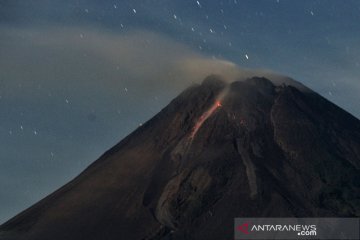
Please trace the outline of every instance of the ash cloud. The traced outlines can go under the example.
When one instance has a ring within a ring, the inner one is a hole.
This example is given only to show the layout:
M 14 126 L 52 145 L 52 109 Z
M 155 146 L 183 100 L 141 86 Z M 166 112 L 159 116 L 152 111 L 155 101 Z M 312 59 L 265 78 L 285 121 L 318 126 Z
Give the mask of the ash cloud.
M 230 61 L 210 58 L 197 52 L 183 44 L 177 42 L 163 35 L 152 32 L 139 30 L 117 34 L 92 28 L 66 28 L 62 27 L 54 28 L 20 29 L 3 27 L 0 28 L 2 45 L 6 46 L 0 59 L 0 63 L 4 68 L 3 74 L 4 93 L 7 89 L 15 98 L 41 95 L 42 91 L 35 91 L 36 87 L 50 92 L 59 90 L 78 97 L 86 97 L 104 94 L 116 95 L 124 89 L 137 92 L 140 98 L 145 98 L 154 95 L 160 94 L 165 91 L 174 95 L 191 84 L 200 81 L 210 74 L 218 74 L 231 81 L 256 75 L 272 77 L 276 76 L 271 71 L 242 69 Z M 23 86 L 21 93 L 17 95 L 19 86 Z
M 144 93 L 163 91 L 174 89 L 180 90 L 212 73 L 217 74 L 222 74 L 235 71 L 236 66 L 228 61 L 210 59 L 175 41 L 162 35 L 146 31 L 134 31 L 121 34 L 116 34 L 89 28 L 85 30 L 80 28 L 36 29 L 11 29 L 3 27 L 0 31 L 2 44 L 7 46 L 0 59 L 1 66 L 5 66 L 5 80 L 13 82 L 7 86 L 23 84 L 26 91 L 32 94 L 31 83 L 58 89 L 82 91 L 102 90 L 108 93 L 115 90 L 119 87 L 133 88 Z

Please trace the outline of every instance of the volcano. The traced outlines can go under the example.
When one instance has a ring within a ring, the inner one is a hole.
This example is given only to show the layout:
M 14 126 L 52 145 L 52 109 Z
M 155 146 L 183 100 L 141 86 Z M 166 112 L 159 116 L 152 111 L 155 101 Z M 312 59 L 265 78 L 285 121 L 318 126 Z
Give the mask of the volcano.
M 360 217 L 360 121 L 316 93 L 299 84 L 275 83 L 265 78 L 259 77 L 227 83 L 217 76 L 209 76 L 200 84 L 193 85 L 184 91 L 159 113 L 103 155 L 72 181 L 0 226 L 0 240 L 57 240 L 146 239 L 150 240 L 161 239 L 233 239 L 234 217 Z

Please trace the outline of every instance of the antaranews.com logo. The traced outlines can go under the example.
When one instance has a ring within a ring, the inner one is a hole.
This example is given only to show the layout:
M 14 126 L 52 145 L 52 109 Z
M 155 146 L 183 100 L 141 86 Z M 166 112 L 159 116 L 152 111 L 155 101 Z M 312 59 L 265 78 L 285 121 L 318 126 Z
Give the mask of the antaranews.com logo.
M 264 225 L 253 225 L 250 223 L 244 223 L 244 224 L 237 226 L 237 231 L 238 230 L 245 234 L 250 234 L 250 232 L 261 232 L 259 231 L 268 232 L 275 232 L 279 231 L 280 232 L 284 232 L 284 231 L 297 233 L 298 236 L 316 236 L 316 225 Z
M 359 239 L 359 218 L 235 218 L 235 239 Z

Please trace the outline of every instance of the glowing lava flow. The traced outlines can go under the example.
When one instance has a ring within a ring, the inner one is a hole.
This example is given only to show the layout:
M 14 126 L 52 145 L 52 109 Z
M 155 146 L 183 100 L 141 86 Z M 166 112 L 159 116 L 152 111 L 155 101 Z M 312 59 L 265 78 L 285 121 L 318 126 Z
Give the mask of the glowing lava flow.
M 207 111 L 203 113 L 199 119 L 198 119 L 193 128 L 191 133 L 190 138 L 193 139 L 197 132 L 201 127 L 204 122 L 215 112 L 215 110 L 221 107 L 222 107 L 221 101 L 222 101 L 227 92 L 227 90 L 224 90 L 219 96 L 214 103 Z
M 217 108 L 221 107 L 221 103 L 220 101 L 216 101 L 211 107 L 209 110 L 202 114 L 200 118 L 198 120 L 193 128 L 191 135 L 191 138 L 193 138 L 202 125 L 212 114 Z

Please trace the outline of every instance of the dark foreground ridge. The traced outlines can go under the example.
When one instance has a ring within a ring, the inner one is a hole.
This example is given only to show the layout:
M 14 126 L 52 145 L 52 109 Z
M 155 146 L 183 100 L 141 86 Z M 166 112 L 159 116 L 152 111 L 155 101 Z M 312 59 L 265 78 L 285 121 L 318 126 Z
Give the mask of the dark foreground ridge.
M 268 79 L 255 77 L 244 81 L 238 81 L 227 85 L 216 77 L 211 75 L 200 85 L 194 85 L 183 92 L 158 114 L 103 155 L 72 181 L 7 222 L 0 227 L 0 240 L 81 240 L 122 239 L 126 240 L 157 239 L 215 239 L 233 239 L 233 221 L 235 217 L 297 217 L 360 216 L 360 121 L 314 92 L 300 90 L 296 87 L 285 85 L 274 86 Z

